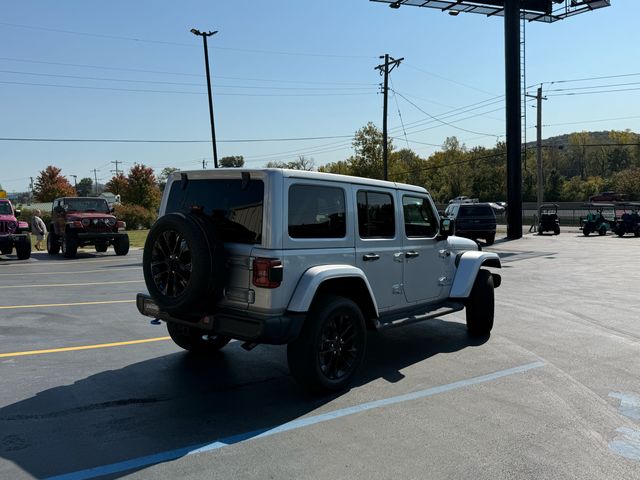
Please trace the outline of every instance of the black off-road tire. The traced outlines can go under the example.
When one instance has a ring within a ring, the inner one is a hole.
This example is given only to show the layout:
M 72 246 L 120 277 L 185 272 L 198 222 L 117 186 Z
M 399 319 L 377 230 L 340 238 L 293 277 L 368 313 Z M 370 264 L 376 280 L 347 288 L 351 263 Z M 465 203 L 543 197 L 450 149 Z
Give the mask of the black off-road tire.
M 47 247 L 47 252 L 51 255 L 55 255 L 59 254 L 61 246 L 59 239 L 53 232 L 49 232 L 46 239 Z
M 143 255 L 143 273 L 148 291 L 161 310 L 176 314 L 204 310 L 211 312 L 212 306 L 219 297 L 225 282 L 225 261 L 223 245 L 212 222 L 208 219 L 195 214 L 171 213 L 158 219 L 151 229 L 146 240 Z
M 106 252 L 108 248 L 108 244 L 103 244 L 99 243 L 101 244 L 95 244 L 95 248 L 96 252 L 101 253 L 102 253 Z
M 622 237 L 624 236 L 626 232 L 625 230 L 621 228 L 617 228 L 616 230 L 615 228 L 615 232 L 617 236 Z
M 493 244 L 495 241 L 495 233 L 488 235 L 485 239 L 485 244 L 488 246 L 493 245 Z
M 588 237 L 591 232 L 591 230 L 590 230 L 585 227 L 584 229 L 583 227 L 583 235 Z
M 31 254 L 31 240 L 30 236 L 26 236 L 25 238 L 15 243 L 16 254 L 18 259 L 23 260 L 30 258 Z
M 537 230 L 538 235 L 543 235 L 544 232 L 541 224 L 540 226 L 539 224 L 538 228 L 538 232 Z
M 67 232 L 63 235 L 61 244 L 62 250 L 64 257 L 69 258 L 75 258 L 77 254 L 78 244 L 78 240 L 75 234 Z
M 466 323 L 469 334 L 473 336 L 485 336 L 489 334 L 493 328 L 495 304 L 494 299 L 494 286 L 493 277 L 488 270 L 480 269 L 477 275 L 470 295 L 465 303 L 466 309 Z
M 315 300 L 308 314 L 299 337 L 288 345 L 287 352 L 288 363 L 291 374 L 303 387 L 312 392 L 328 392 L 341 390 L 348 386 L 364 357 L 366 346 L 366 331 L 364 318 L 358 305 L 348 298 L 332 295 L 328 295 Z
M 231 338 L 223 335 L 207 335 L 206 332 L 200 331 L 178 324 L 171 322 L 167 322 L 167 328 L 170 336 L 176 345 L 190 352 L 201 355 L 213 353 L 221 349 L 230 342 Z
M 115 254 L 119 256 L 124 256 L 129 252 L 130 244 L 128 235 L 124 235 L 114 240 L 113 245 Z M 105 249 L 104 251 L 106 251 L 106 247 Z
M 559 226 L 555 226 L 554 229 L 554 233 L 555 235 L 559 235 L 560 233 L 560 228 Z

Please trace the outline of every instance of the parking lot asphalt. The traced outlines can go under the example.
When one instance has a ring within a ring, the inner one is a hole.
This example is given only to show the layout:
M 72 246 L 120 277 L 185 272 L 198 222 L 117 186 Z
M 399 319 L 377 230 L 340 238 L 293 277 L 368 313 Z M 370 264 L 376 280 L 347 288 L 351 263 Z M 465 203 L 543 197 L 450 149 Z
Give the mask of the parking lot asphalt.
M 323 398 L 306 395 L 288 374 L 285 347 L 261 345 L 246 353 L 236 341 L 208 359 L 196 358 L 168 341 L 165 325 L 153 326 L 135 310 L 135 292 L 144 291 L 140 249 L 124 257 L 84 252 L 73 261 L 36 252 L 28 262 L 0 256 L 0 479 L 46 478 L 125 478 L 146 479 L 263 478 L 568 479 L 640 479 L 640 295 L 640 238 L 583 237 L 575 230 L 556 236 L 526 235 L 518 241 L 500 241 L 486 249 L 498 252 L 503 260 L 502 285 L 496 292 L 495 327 L 489 339 L 471 339 L 465 331 L 464 312 L 394 330 L 369 334 L 366 360 L 350 390 Z

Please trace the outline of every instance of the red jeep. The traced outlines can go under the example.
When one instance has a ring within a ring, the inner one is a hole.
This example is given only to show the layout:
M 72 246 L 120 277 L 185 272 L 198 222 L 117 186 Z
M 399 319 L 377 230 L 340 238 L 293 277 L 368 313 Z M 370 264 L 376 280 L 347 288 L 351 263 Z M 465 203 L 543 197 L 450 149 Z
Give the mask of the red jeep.
M 52 217 L 47 238 L 47 250 L 49 254 L 54 255 L 59 253 L 61 248 L 64 256 L 68 258 L 75 257 L 79 246 L 94 245 L 97 252 L 105 252 L 109 245 L 113 245 L 116 255 L 126 255 L 129 250 L 129 237 L 124 231 L 126 227 L 126 223 L 117 220 L 105 199 L 93 197 L 66 197 L 53 200 Z
M 0 199 L 0 253 L 4 255 L 11 254 L 14 247 L 15 246 L 18 259 L 28 259 L 31 254 L 31 240 L 29 232 L 29 226 L 26 222 L 18 221 L 17 218 L 20 214 L 20 210 L 14 210 L 13 206 L 8 199 Z

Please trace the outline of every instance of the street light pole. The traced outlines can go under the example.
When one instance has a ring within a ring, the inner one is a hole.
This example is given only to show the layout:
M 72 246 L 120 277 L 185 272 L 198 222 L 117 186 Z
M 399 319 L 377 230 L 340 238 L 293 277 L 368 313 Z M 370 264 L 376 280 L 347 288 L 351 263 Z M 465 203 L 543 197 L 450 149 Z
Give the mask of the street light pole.
M 213 150 L 214 168 L 218 168 L 217 154 L 217 150 L 215 134 L 214 118 L 212 97 L 210 75 L 210 71 L 208 55 L 207 37 L 217 34 L 217 31 L 201 32 L 195 28 L 190 30 L 195 36 L 202 36 L 203 40 L 205 63 L 207 82 L 209 106 L 210 119 L 212 142 Z

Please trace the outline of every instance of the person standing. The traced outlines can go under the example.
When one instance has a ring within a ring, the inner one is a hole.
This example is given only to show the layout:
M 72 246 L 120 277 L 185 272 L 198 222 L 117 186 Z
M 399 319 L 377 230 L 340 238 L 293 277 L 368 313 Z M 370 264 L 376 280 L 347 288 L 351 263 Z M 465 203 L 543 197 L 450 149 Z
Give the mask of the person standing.
M 47 233 L 46 225 L 40 217 L 41 212 L 38 208 L 34 212 L 31 223 L 31 228 L 32 234 L 36 236 L 35 248 L 39 251 L 43 250 L 41 243 Z

